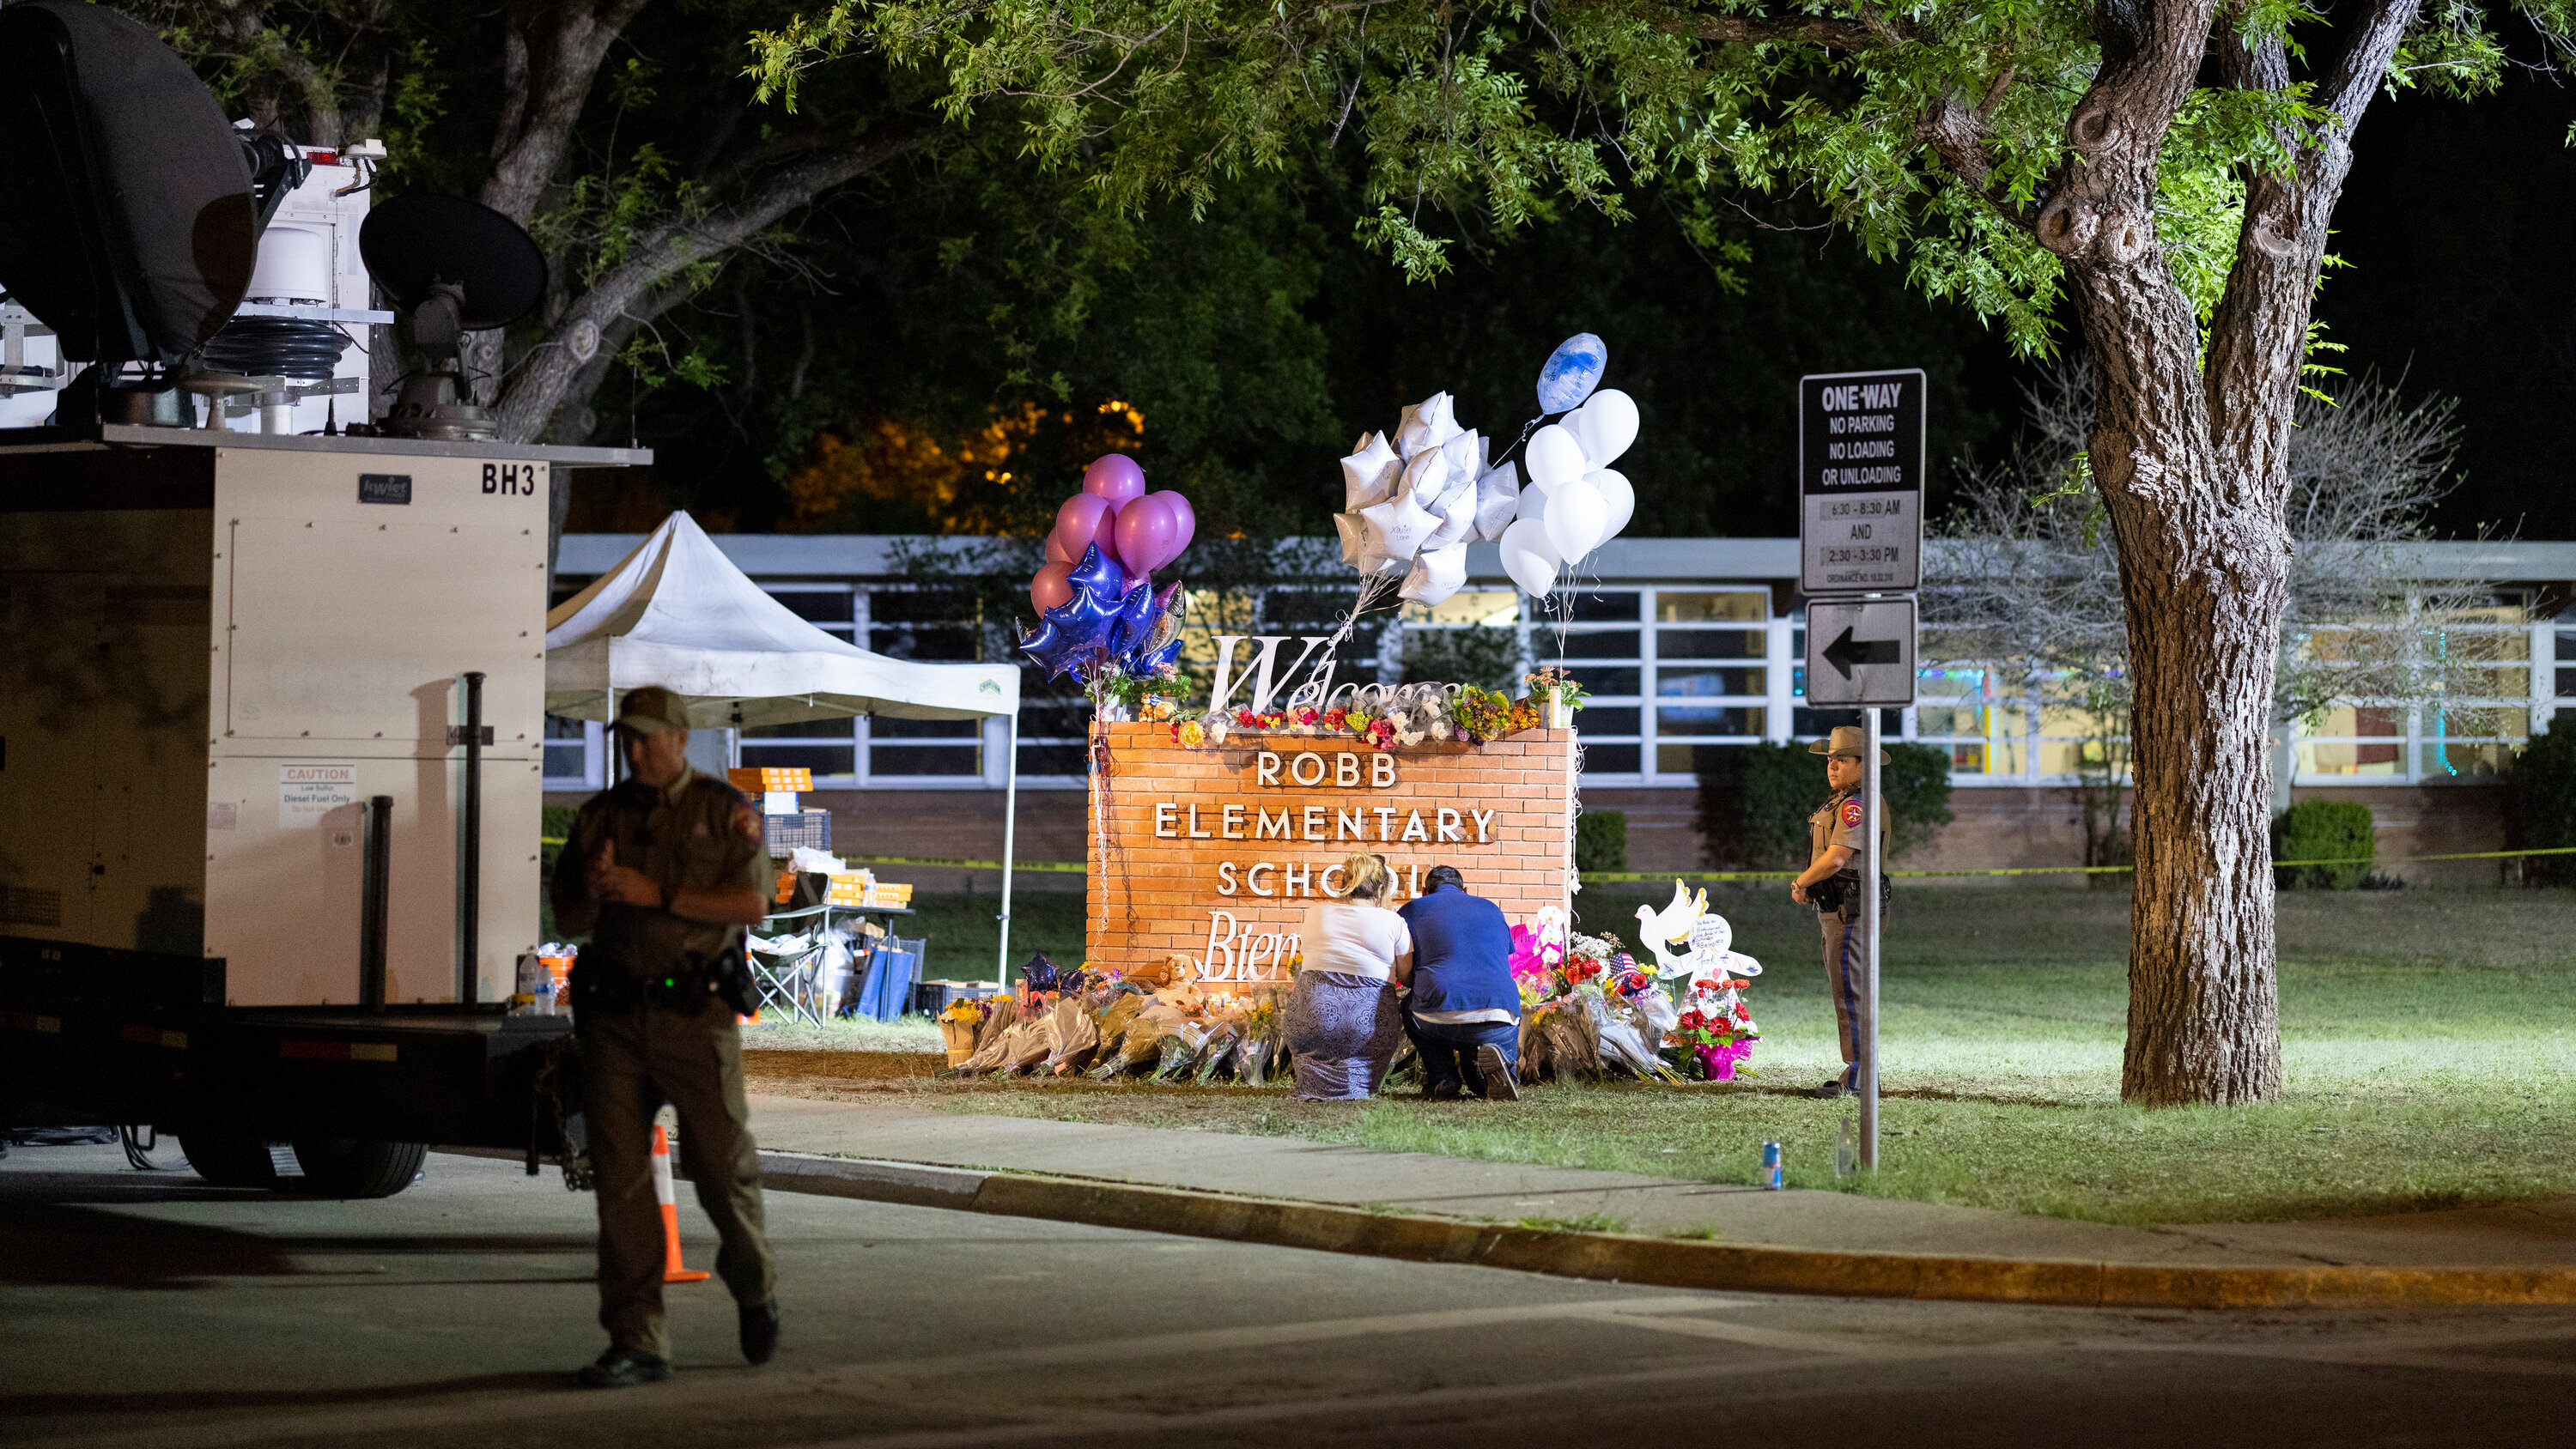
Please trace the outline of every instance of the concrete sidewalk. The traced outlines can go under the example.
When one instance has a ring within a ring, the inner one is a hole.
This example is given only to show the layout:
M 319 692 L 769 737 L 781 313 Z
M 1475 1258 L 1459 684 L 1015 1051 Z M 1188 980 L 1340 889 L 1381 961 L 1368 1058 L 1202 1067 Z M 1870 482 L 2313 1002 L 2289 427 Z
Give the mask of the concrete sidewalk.
M 2084 1262 L 2167 1268 L 2459 1268 L 2576 1270 L 2576 1200 L 2313 1223 L 2225 1224 L 2140 1229 L 1819 1191 L 1779 1192 L 1603 1171 L 1487 1162 L 1260 1137 L 938 1112 L 899 1103 L 753 1096 L 754 1127 L 765 1151 L 1121 1183 L 1502 1224 L 1606 1217 L 1631 1234 L 1676 1237 L 1704 1233 L 1731 1247 L 2059 1263 Z

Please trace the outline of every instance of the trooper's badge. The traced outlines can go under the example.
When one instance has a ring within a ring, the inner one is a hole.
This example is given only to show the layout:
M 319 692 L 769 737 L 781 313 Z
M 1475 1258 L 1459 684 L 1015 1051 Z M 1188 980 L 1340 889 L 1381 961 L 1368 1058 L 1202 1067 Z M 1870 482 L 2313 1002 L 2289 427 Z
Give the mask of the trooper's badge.
M 739 804 L 734 807 L 732 822 L 733 827 L 738 834 L 749 840 L 758 841 L 763 840 L 763 822 L 760 813 L 746 804 Z
M 1840 823 L 1846 827 L 1858 827 L 1863 821 L 1863 808 L 1856 798 L 1846 800 L 1840 808 Z

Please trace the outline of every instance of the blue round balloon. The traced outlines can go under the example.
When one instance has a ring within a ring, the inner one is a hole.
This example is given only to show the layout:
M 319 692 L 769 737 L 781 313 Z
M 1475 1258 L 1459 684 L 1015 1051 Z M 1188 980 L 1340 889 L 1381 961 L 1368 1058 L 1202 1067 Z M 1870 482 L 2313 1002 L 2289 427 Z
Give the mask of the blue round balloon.
M 1551 354 L 1543 366 L 1537 382 L 1537 397 L 1543 413 L 1554 414 L 1567 412 L 1581 405 L 1599 385 L 1606 367 L 1606 344 L 1595 334 L 1582 333 L 1566 339 Z

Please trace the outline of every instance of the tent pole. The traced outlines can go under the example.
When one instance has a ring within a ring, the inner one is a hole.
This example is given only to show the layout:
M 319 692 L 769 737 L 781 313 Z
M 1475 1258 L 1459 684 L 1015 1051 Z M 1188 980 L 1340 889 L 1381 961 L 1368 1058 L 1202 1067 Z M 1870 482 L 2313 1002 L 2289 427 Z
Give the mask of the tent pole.
M 1015 710 L 1009 718 L 1007 736 L 1008 757 L 1006 780 L 1005 839 L 1003 848 L 1001 898 L 999 916 L 999 955 L 997 963 L 996 986 L 1006 986 L 1010 951 L 1009 943 L 1015 844 L 1017 753 L 1017 714 Z

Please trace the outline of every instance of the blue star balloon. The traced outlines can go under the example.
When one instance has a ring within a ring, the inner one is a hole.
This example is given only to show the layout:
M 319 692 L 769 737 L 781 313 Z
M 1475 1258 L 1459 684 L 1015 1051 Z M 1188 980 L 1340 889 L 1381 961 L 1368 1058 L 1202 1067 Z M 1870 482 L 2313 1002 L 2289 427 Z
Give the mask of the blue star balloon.
M 1124 659 L 1134 653 L 1151 638 L 1155 620 L 1160 613 L 1154 588 L 1149 584 L 1140 583 L 1130 590 L 1121 603 L 1111 637 L 1109 651 L 1112 657 Z
M 1043 614 L 1039 627 L 1020 643 L 1021 649 L 1048 671 L 1050 680 L 1109 656 L 1111 634 L 1119 619 L 1123 574 L 1116 562 L 1105 557 L 1095 544 L 1088 547 L 1080 565 L 1067 577 L 1076 585 L 1073 598 Z
M 1086 546 L 1085 554 L 1067 578 L 1076 590 L 1077 597 L 1090 596 L 1101 606 L 1114 611 L 1122 601 L 1128 589 L 1126 573 L 1117 560 L 1104 553 L 1096 543 Z
M 1544 364 L 1535 387 L 1542 414 L 1560 414 L 1581 405 L 1599 385 L 1606 366 L 1606 344 L 1594 334 L 1580 333 L 1561 342 Z

